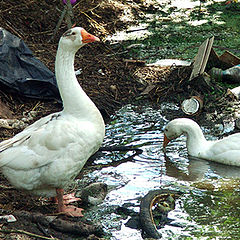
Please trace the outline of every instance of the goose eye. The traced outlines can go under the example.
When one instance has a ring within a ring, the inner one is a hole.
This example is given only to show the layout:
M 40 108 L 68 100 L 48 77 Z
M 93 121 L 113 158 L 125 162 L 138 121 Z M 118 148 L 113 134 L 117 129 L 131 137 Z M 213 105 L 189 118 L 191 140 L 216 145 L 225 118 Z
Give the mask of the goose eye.
M 73 33 L 71 29 L 67 30 L 63 35 L 64 37 L 68 36 L 72 36 L 76 35 L 76 32 L 73 31 Z
M 67 30 L 63 35 L 65 37 L 71 35 L 71 30 Z

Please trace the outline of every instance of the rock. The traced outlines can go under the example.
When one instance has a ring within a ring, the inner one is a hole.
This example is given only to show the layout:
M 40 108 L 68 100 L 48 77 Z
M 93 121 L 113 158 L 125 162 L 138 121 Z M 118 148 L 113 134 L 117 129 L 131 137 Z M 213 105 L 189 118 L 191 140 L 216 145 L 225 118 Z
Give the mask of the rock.
M 79 197 L 81 198 L 83 204 L 87 204 L 96 205 L 100 204 L 105 198 L 107 194 L 107 184 L 103 183 L 93 183 L 83 189 L 80 193 Z

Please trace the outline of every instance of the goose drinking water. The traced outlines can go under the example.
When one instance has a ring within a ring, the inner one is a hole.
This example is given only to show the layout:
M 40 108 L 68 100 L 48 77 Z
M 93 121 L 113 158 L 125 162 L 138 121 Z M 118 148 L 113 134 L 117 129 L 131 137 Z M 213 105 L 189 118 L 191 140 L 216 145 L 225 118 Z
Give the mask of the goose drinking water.
M 164 130 L 164 140 L 163 147 L 165 148 L 170 141 L 179 137 L 186 134 L 187 140 L 186 144 L 188 153 L 190 156 L 204 159 L 213 161 L 224 164 L 235 166 L 240 166 L 240 133 L 236 133 L 222 139 L 217 140 L 213 141 L 207 141 L 204 136 L 201 129 L 198 124 L 194 121 L 190 119 L 186 118 L 178 118 L 169 122 L 166 126 Z

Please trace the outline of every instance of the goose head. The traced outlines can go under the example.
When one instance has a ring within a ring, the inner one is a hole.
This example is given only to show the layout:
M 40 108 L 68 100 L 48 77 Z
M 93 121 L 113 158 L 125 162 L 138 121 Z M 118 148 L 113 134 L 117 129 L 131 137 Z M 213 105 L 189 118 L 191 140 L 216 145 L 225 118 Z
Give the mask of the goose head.
M 80 27 L 75 27 L 66 31 L 62 36 L 59 43 L 60 47 L 61 47 L 69 51 L 73 51 L 75 52 L 84 45 L 92 42 L 99 41 L 101 40 L 97 37 L 87 32 L 84 28 Z
M 167 124 L 165 128 L 164 129 L 164 140 L 163 147 L 165 148 L 170 141 L 177 138 L 183 134 L 183 132 L 181 128 L 181 122 L 177 120 L 179 119 L 175 119 L 173 120 Z
M 179 137 L 182 135 L 188 136 L 186 137 L 192 142 L 197 143 L 198 140 L 203 142 L 206 140 L 205 139 L 201 130 L 201 129 L 197 123 L 191 119 L 187 118 L 178 118 L 169 122 L 166 126 L 164 130 L 164 140 L 163 147 L 165 148 L 170 141 Z M 191 137 L 191 141 L 190 139 Z

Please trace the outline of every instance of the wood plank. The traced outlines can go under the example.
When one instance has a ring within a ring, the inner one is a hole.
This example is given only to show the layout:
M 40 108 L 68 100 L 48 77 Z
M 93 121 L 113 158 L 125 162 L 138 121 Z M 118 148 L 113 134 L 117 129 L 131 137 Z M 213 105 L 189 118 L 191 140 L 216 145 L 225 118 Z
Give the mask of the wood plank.
M 208 40 L 208 43 L 205 50 L 205 54 L 203 58 L 201 67 L 199 75 L 203 74 L 205 70 L 207 64 L 211 51 L 213 45 L 214 37 L 210 37 Z
M 193 69 L 191 75 L 189 79 L 189 81 L 191 81 L 195 78 L 202 74 L 205 70 L 206 65 L 211 51 L 213 42 L 214 40 L 214 36 L 212 36 L 204 41 L 200 46 L 198 50 L 198 52 L 195 58 L 194 64 L 193 65 Z
M 225 51 L 219 58 L 219 60 L 229 65 L 229 67 L 232 67 L 237 65 L 240 64 L 240 58 L 236 56 L 230 52 L 229 51 Z

